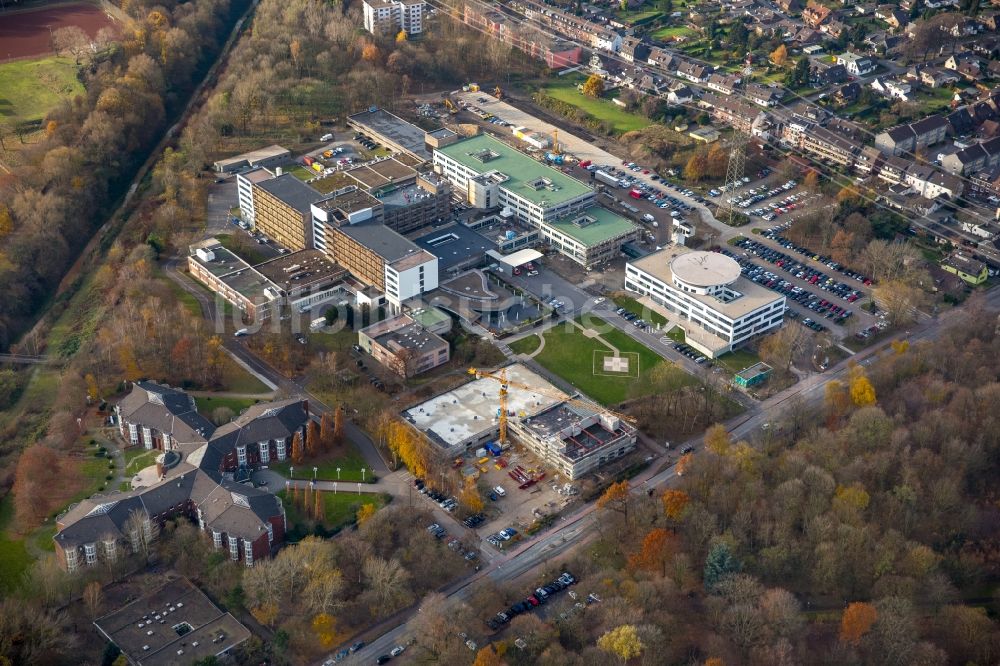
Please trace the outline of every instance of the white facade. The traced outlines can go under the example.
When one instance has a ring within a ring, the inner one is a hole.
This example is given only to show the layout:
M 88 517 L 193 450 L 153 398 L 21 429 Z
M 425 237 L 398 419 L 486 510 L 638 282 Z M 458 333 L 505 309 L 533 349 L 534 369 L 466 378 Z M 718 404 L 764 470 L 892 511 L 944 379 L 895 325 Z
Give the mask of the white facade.
M 236 178 L 238 194 L 238 201 L 243 220 L 248 223 L 252 228 L 254 225 L 255 213 L 254 209 L 252 191 L 252 182 L 241 174 L 238 174 Z
M 687 343 L 714 357 L 731 350 L 746 340 L 781 326 L 785 309 L 785 298 L 738 277 L 739 269 L 736 264 L 736 277 L 712 284 L 695 284 L 681 280 L 667 270 L 654 272 L 646 267 L 660 259 L 665 263 L 685 252 L 671 248 L 626 265 L 626 290 L 644 295 L 682 321 L 696 325 L 701 331 L 689 331 L 689 327 L 683 326 L 687 334 Z M 752 292 L 752 296 L 745 295 L 742 291 Z
M 363 5 L 364 26 L 367 31 L 373 34 L 381 34 L 392 31 L 403 30 L 409 35 L 420 34 L 423 30 L 423 18 L 425 3 L 419 0 L 364 0 Z
M 386 264 L 385 271 L 386 299 L 397 311 L 402 303 L 425 292 L 438 288 L 438 260 L 436 256 L 430 255 L 430 259 L 417 265 L 410 266 L 404 262 L 405 268 L 398 268 L 392 264 Z

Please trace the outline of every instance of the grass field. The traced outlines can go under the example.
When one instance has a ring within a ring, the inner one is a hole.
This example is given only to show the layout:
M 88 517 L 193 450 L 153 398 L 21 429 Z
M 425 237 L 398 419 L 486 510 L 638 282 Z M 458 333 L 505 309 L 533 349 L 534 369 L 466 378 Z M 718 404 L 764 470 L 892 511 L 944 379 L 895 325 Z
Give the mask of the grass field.
M 245 393 L 249 394 L 266 393 L 271 390 L 259 380 L 240 366 L 231 359 L 227 358 L 227 362 L 223 370 L 222 382 L 228 391 L 236 393 Z
M 683 37 L 690 38 L 699 35 L 695 30 L 684 26 L 671 26 L 661 28 L 650 34 L 653 39 L 664 41 L 671 41 L 678 37 Z
M 667 319 L 662 315 L 647 308 L 634 298 L 623 294 L 612 296 L 613 303 L 633 313 L 637 314 L 646 321 L 660 327 L 667 325 Z
M 530 335 L 510 343 L 508 345 L 515 353 L 524 354 L 531 354 L 540 346 L 540 340 L 537 335 Z
M 154 464 L 156 458 L 160 451 L 156 449 L 146 449 L 141 446 L 133 446 L 123 449 L 123 454 L 125 458 L 125 475 L 129 478 L 143 469 Z
M 341 491 L 334 493 L 330 491 L 324 491 L 322 496 L 324 503 L 324 518 L 322 525 L 327 530 L 331 530 L 341 527 L 354 521 L 357 512 L 363 504 L 373 504 L 377 509 L 386 505 L 392 497 L 381 493 L 355 493 Z M 297 506 L 283 489 L 276 494 L 282 499 L 286 511 L 288 522 L 292 525 L 312 525 L 313 521 L 311 516 L 305 514 L 300 506 Z
M 249 398 L 237 398 L 221 396 L 195 396 L 195 401 L 198 411 L 211 421 L 212 413 L 215 409 L 222 407 L 227 407 L 233 411 L 234 416 L 238 416 L 243 410 L 260 401 Z
M 6 593 L 15 589 L 19 583 L 24 573 L 31 564 L 32 559 L 29 553 L 24 539 L 14 539 L 9 532 L 13 521 L 14 509 L 12 494 L 7 494 L 0 503 L 0 593 Z
M 344 445 L 347 451 L 339 454 L 329 454 L 312 459 L 306 458 L 304 462 L 298 465 L 292 464 L 290 460 L 279 462 L 272 462 L 268 468 L 288 478 L 290 468 L 295 467 L 295 478 L 302 479 L 313 479 L 313 467 L 318 468 L 316 475 L 317 480 L 338 481 L 337 467 L 341 469 L 339 480 L 356 482 L 364 480 L 371 481 L 373 477 L 372 471 L 368 468 L 363 476 L 360 470 L 367 467 L 367 463 L 358 451 L 348 443 Z
M 755 352 L 744 349 L 738 349 L 718 357 L 717 363 L 721 365 L 726 369 L 734 374 L 739 372 L 760 362 L 760 358 Z
M 85 92 L 83 86 L 77 78 L 77 69 L 71 58 L 47 57 L 38 59 L 14 61 L 0 64 L 0 120 L 4 120 L 12 124 L 43 119 L 47 112 L 63 100 Z
M 284 167 L 284 173 L 290 173 L 300 180 L 305 181 L 317 176 L 318 173 L 309 168 L 299 165 Z
M 578 328 L 561 325 L 550 329 L 544 334 L 546 346 L 534 359 L 548 370 L 564 379 L 590 397 L 605 405 L 618 404 L 634 394 L 634 386 L 642 384 L 642 378 L 655 367 L 667 362 L 656 353 L 616 329 L 601 333 L 601 337 L 624 354 L 638 359 L 638 380 L 634 370 L 620 377 L 594 374 L 594 352 L 602 353 L 610 350 L 598 340 L 585 337 Z M 611 326 L 598 317 L 585 317 L 580 323 L 585 326 L 593 326 L 603 331 Z
M 618 134 L 641 129 L 650 125 L 650 121 L 640 115 L 629 112 L 617 106 L 607 99 L 598 99 L 587 96 L 577 90 L 576 85 L 584 80 L 579 77 L 567 77 L 568 81 L 564 79 L 550 83 L 545 87 L 544 92 L 551 97 L 577 107 L 601 121 L 609 122 Z

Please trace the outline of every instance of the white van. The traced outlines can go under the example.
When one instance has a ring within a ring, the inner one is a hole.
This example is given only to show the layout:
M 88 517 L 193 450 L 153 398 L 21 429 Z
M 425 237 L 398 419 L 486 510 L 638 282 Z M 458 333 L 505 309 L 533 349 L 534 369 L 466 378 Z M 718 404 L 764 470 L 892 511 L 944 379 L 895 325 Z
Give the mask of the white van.
M 324 142 L 333 140 L 334 136 L 333 134 L 326 134 L 324 135 L 319 139 Z
M 642 219 L 647 222 L 654 222 L 655 220 L 654 216 L 652 214 L 646 213 L 648 214 L 644 214 Z
M 494 488 L 494 492 L 500 497 L 504 497 L 506 494 L 506 492 L 503 487 L 498 485 Z

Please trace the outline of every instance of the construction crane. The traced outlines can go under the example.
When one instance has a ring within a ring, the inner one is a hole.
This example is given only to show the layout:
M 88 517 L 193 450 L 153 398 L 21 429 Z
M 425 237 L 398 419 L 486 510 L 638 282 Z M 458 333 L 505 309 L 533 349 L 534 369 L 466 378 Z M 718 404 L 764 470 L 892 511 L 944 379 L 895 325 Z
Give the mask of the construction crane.
M 503 98 L 503 92 L 499 85 L 497 86 L 496 86 L 494 91 L 493 94 L 498 100 L 502 100 Z
M 507 377 L 506 368 L 502 368 L 495 373 L 475 368 L 469 368 L 467 373 L 479 379 L 488 378 L 500 383 L 499 402 L 499 435 L 498 440 L 502 446 L 506 446 L 507 442 L 508 396 L 510 386 L 520 389 L 559 400 L 566 403 L 579 405 L 593 412 L 595 406 L 593 402 L 570 397 L 560 392 L 536 387 L 511 381 Z M 606 412 L 626 422 L 634 423 L 635 419 L 631 417 L 600 406 L 600 411 Z
M 553 146 L 552 153 L 556 155 L 562 154 L 561 152 L 558 140 L 558 130 L 554 128 L 553 133 Z

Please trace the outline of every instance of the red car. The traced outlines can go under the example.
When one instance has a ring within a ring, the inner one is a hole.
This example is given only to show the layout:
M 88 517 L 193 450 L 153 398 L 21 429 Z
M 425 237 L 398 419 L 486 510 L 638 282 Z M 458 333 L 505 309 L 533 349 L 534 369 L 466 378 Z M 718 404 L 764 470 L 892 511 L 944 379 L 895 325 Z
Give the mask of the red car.
M 540 604 L 539 600 L 534 596 L 530 596 L 525 600 L 528 601 L 532 606 L 536 607 Z

